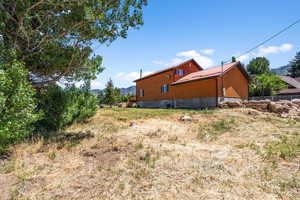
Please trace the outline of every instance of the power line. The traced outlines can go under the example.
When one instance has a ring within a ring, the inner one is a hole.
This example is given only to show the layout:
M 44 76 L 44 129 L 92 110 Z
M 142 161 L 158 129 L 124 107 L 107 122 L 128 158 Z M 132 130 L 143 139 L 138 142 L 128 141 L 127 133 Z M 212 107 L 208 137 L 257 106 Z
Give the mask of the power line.
M 285 32 L 289 29 L 291 28 L 300 22 L 300 18 L 294 22 L 281 30 L 262 42 L 258 44 L 252 48 L 246 51 L 240 55 L 236 57 L 237 59 L 251 52 L 256 49 L 265 44 L 271 40 Z M 229 61 L 223 62 L 226 63 L 231 62 L 231 60 L 227 60 Z

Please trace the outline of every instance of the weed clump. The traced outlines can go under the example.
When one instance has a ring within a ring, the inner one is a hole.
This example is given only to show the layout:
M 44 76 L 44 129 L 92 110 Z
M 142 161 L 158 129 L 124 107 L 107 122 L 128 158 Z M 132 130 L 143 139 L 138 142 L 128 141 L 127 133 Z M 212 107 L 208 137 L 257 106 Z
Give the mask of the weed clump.
M 272 141 L 267 143 L 264 148 L 265 148 L 265 151 L 264 158 L 268 160 L 275 160 L 279 159 L 290 160 L 296 157 L 300 152 L 300 138 L 295 136 L 293 137 L 281 136 L 279 141 Z
M 15 162 L 10 162 L 8 163 L 7 163 L 2 166 L 0 166 L 0 173 L 3 172 L 4 174 L 8 174 L 14 171 L 15 169 Z
M 211 123 L 203 126 L 203 125 L 200 126 L 198 130 L 198 133 L 197 138 L 201 140 L 206 140 L 210 141 L 217 140 L 218 136 L 233 129 L 234 129 L 235 125 L 236 125 L 234 119 L 232 118 L 228 120 L 226 119 L 222 119 Z

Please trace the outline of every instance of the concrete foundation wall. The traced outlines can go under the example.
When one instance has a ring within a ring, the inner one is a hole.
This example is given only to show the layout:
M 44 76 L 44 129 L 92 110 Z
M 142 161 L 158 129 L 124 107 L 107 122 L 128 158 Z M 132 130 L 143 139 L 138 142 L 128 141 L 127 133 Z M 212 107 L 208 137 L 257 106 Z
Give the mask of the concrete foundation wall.
M 183 99 L 170 100 L 152 101 L 141 101 L 137 102 L 138 106 L 142 108 L 181 108 L 198 109 L 211 108 L 215 108 L 216 106 L 216 97 L 208 97 L 207 98 L 203 98 Z
M 214 97 L 209 97 L 205 98 L 201 98 L 185 99 L 178 99 L 174 100 L 174 107 L 177 108 L 188 108 L 199 109 L 210 108 L 208 109 L 215 108 L 216 106 L 216 100 L 218 100 Z
M 219 98 L 213 97 L 205 97 L 207 98 L 202 98 L 182 99 L 170 100 L 150 101 L 141 101 L 137 102 L 137 105 L 142 108 L 178 108 L 197 109 L 206 109 L 204 108 L 212 109 L 217 107 L 217 103 L 216 101 L 220 102 L 227 101 L 244 101 L 244 99 L 236 98 L 231 98 L 217 97 Z
M 145 108 L 169 108 L 173 107 L 172 101 L 170 100 L 162 100 L 160 101 L 138 101 L 137 103 L 138 107 Z
M 247 101 L 248 99 L 235 98 L 223 97 L 219 97 L 218 100 L 219 102 L 228 101 Z

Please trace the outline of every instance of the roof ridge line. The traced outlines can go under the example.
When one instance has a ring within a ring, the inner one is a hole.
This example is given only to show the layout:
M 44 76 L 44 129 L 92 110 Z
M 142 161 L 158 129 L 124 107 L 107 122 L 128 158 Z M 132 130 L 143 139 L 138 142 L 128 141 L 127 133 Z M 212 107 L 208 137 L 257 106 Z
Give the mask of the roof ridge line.
M 167 71 L 180 66 L 192 61 L 194 61 L 200 70 L 201 68 L 201 71 L 204 70 L 195 59 L 192 58 L 176 65 L 160 70 L 156 72 L 154 72 L 150 74 L 135 80 L 134 81 L 134 82 L 147 78 L 160 73 Z

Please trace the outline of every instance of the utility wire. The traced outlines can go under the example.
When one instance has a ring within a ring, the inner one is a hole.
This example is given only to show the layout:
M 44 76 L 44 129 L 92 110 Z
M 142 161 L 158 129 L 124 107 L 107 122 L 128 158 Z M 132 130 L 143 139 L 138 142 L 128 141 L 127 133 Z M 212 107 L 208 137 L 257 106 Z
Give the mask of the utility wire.
M 291 28 L 300 22 L 300 19 L 297 20 L 291 24 L 281 30 L 270 37 L 264 41 L 258 44 L 252 48 L 246 51 L 240 55 L 236 57 L 237 59 L 251 52 L 256 49 L 265 44 L 271 40 L 275 38 L 285 32 L 289 29 Z M 224 62 L 224 64 L 227 63 L 231 62 L 231 60 L 227 60 L 229 61 Z

